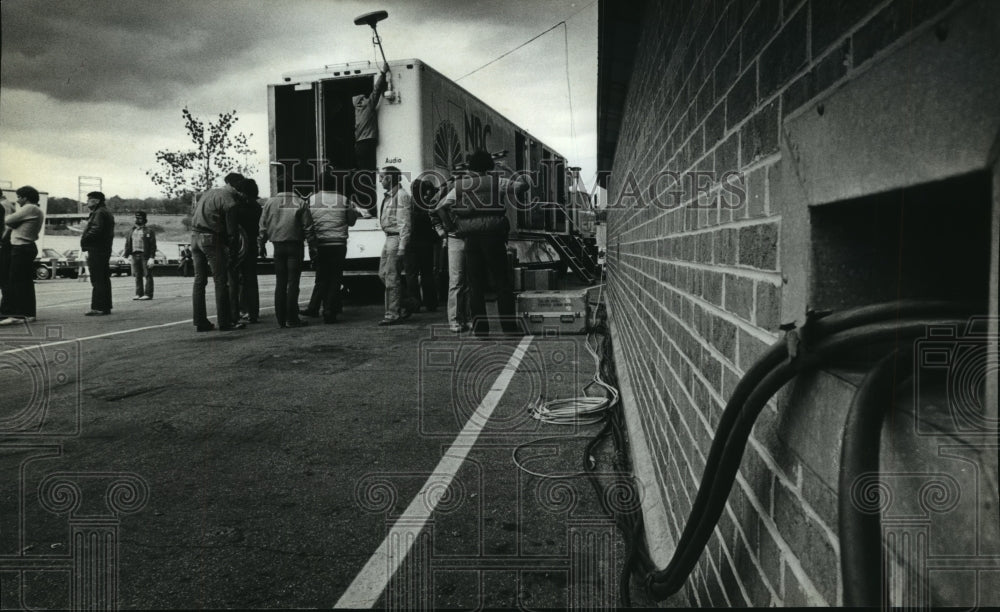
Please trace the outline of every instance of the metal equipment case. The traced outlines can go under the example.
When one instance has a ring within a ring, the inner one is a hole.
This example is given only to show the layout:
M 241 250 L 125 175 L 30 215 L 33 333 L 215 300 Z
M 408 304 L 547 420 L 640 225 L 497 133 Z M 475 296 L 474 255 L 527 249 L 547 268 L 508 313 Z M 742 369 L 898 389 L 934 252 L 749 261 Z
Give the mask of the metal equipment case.
M 589 311 L 587 299 L 587 289 L 575 289 L 558 291 L 550 290 L 526 291 L 519 294 L 517 298 L 517 314 L 523 321 L 528 332 L 535 335 L 585 334 L 588 327 Z

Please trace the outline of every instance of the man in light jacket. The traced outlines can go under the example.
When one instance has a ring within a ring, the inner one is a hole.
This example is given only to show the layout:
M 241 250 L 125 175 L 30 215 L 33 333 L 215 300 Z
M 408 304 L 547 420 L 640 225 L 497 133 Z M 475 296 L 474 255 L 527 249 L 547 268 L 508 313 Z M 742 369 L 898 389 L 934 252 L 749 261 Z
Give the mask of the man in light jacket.
M 10 240 L 9 277 L 4 294 L 7 317 L 0 319 L 0 325 L 5 326 L 34 322 L 36 313 L 36 303 L 34 287 L 34 259 L 38 253 L 36 243 L 44 221 L 44 214 L 38 205 L 40 198 L 39 192 L 31 186 L 23 186 L 16 191 L 17 199 L 17 207 L 15 211 L 5 215 L 4 223 L 3 240 Z
M 262 243 L 270 240 L 274 245 L 273 254 L 276 281 L 274 299 L 275 310 L 279 328 L 293 328 L 308 325 L 305 321 L 300 320 L 298 307 L 299 285 L 304 257 L 305 227 L 311 226 L 313 222 L 307 203 L 293 192 L 285 190 L 270 198 L 265 202 L 260 220 L 259 236 Z M 284 172 L 279 172 L 278 181 L 279 185 L 284 183 Z
M 411 312 L 401 306 L 401 270 L 402 262 L 410 237 L 411 198 L 401 187 L 402 173 L 396 166 L 386 166 L 383 170 L 380 180 L 385 192 L 380 208 L 379 221 L 386 238 L 380 259 L 379 276 L 385 287 L 385 317 L 379 322 L 379 326 L 394 325 L 410 318 Z
M 309 307 L 299 313 L 308 316 L 318 317 L 322 308 L 323 323 L 334 324 L 342 308 L 340 290 L 347 248 L 348 228 L 354 225 L 359 214 L 344 194 L 348 177 L 346 172 L 330 168 L 323 176 L 322 190 L 309 196 L 308 207 L 313 222 L 305 230 L 316 275 Z
M 127 258 L 131 257 L 131 270 L 136 286 L 136 294 L 133 300 L 153 300 L 154 284 L 152 268 L 157 248 L 155 232 L 147 226 L 148 217 L 144 211 L 136 211 L 135 216 L 135 225 L 126 237 L 125 249 L 123 255 Z

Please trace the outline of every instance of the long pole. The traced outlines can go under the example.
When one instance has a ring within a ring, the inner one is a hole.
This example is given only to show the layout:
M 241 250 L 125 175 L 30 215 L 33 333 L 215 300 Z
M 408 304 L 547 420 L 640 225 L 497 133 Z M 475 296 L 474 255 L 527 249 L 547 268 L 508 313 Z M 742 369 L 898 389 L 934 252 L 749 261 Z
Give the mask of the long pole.
M 372 27 L 374 34 L 374 40 L 378 47 L 380 51 L 385 66 L 388 68 L 388 65 L 381 42 L 380 37 L 378 34 L 376 26 L 373 23 L 371 27 Z

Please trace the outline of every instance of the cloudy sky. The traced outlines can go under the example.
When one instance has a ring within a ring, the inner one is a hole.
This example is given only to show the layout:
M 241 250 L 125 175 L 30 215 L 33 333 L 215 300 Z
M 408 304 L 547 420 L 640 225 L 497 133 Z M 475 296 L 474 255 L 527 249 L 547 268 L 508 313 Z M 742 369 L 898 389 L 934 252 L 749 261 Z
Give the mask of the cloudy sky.
M 160 196 L 144 172 L 154 168 L 156 150 L 188 147 L 180 111 L 187 105 L 197 117 L 209 119 L 234 108 L 239 114 L 238 130 L 252 134 L 251 143 L 258 153 L 256 180 L 266 189 L 264 170 L 268 162 L 266 85 L 280 81 L 283 73 L 350 61 L 376 59 L 369 28 L 353 25 L 353 19 L 362 13 L 385 8 L 390 17 L 378 25 L 388 59 L 418 58 L 455 80 L 564 20 L 567 24 L 571 99 L 567 90 L 566 42 L 562 26 L 459 83 L 578 165 L 589 184 L 596 170 L 596 0 L 459 0 L 362 2 L 337 0 L 4 0 L 0 3 L 2 34 L 0 74 L 0 177 L 15 188 L 28 183 L 56 197 L 77 197 L 78 176 L 101 176 L 105 194 L 126 197 Z

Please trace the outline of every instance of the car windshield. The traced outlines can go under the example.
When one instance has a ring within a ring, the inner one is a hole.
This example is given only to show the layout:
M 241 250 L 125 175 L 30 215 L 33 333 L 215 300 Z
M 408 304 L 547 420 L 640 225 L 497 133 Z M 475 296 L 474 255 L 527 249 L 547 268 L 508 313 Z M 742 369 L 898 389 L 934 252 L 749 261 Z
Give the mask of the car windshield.
M 54 249 L 48 248 L 42 248 L 42 255 L 47 258 L 60 258 L 61 256 L 59 252 Z

